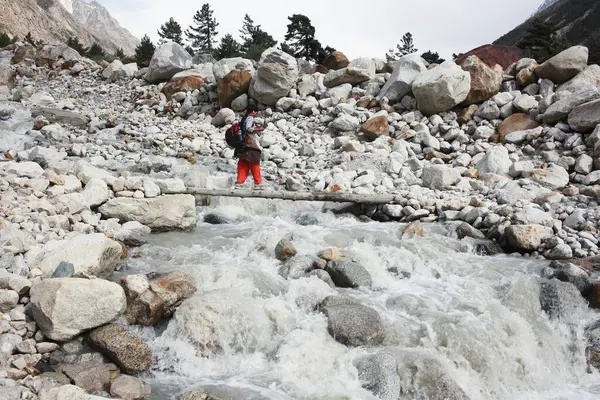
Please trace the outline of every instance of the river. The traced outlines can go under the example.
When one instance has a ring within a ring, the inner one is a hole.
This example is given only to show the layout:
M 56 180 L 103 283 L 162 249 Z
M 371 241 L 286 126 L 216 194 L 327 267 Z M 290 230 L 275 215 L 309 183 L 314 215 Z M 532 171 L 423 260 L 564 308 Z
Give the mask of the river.
M 539 278 L 546 261 L 512 255 L 482 256 L 475 254 L 472 241 L 453 239 L 451 225 L 425 224 L 424 237 L 400 238 L 404 224 L 368 222 L 321 212 L 322 204 L 279 201 L 226 199 L 222 198 L 199 210 L 199 222 L 206 213 L 218 213 L 228 217 L 231 223 L 216 225 L 200 222 L 194 232 L 155 234 L 130 262 L 125 273 L 163 271 L 179 267 L 193 277 L 198 288 L 196 304 L 210 327 L 192 318 L 182 323 L 172 319 L 167 327 L 134 329 L 151 344 L 155 359 L 152 371 L 143 377 L 153 386 L 153 399 L 172 399 L 195 386 L 224 399 L 377 399 L 362 387 L 353 361 L 368 354 L 384 351 L 396 358 L 404 399 L 426 399 L 427 388 L 415 387 L 414 370 L 432 361 L 442 369 L 444 376 L 457 384 L 472 399 L 528 399 L 579 400 L 600 398 L 599 374 L 586 372 L 584 326 L 599 317 L 582 302 L 573 305 L 560 321 L 550 319 L 539 307 Z M 287 280 L 278 275 L 279 263 L 273 255 L 278 240 L 291 234 L 299 255 L 315 256 L 324 248 L 335 246 L 356 258 L 370 273 L 374 283 L 370 289 L 334 289 L 315 277 Z M 349 348 L 334 341 L 327 331 L 326 318 L 313 307 L 326 296 L 340 293 L 348 294 L 377 309 L 386 322 L 386 338 L 381 348 Z M 200 357 L 188 338 L 210 334 L 222 349 L 210 358 Z

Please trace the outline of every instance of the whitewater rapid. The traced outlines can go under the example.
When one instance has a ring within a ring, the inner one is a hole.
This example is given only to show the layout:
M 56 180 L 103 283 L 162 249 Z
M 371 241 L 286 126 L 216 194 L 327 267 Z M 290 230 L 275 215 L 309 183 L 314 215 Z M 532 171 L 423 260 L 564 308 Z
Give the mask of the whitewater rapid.
M 539 278 L 546 261 L 512 255 L 482 256 L 475 254 L 473 242 L 454 238 L 452 225 L 424 224 L 424 237 L 400 238 L 404 224 L 365 222 L 321 212 L 322 204 L 263 200 L 216 199 L 210 207 L 200 209 L 199 221 L 208 213 L 217 213 L 231 219 L 229 224 L 212 225 L 200 222 L 194 232 L 152 235 L 150 243 L 139 248 L 123 274 L 181 269 L 193 277 L 199 290 L 187 305 L 205 319 L 172 319 L 167 325 L 156 328 L 134 328 L 152 347 L 154 354 L 153 369 L 142 378 L 153 385 L 153 399 L 174 399 L 187 390 L 198 387 L 224 399 L 377 399 L 361 386 L 355 361 L 366 355 L 384 351 L 396 359 L 402 388 L 406 390 L 401 399 L 427 399 L 424 388 L 415 383 L 415 368 L 441 368 L 444 378 L 455 382 L 470 399 L 575 400 L 600 399 L 599 374 L 586 372 L 584 327 L 600 317 L 581 300 L 560 321 L 552 320 L 539 308 Z M 273 256 L 278 240 L 291 236 L 299 256 L 315 256 L 326 247 L 337 247 L 356 258 L 370 273 L 374 284 L 368 289 L 334 289 L 316 277 L 286 280 L 277 273 L 281 263 Z M 379 348 L 349 348 L 336 342 L 327 331 L 327 320 L 313 309 L 325 296 L 347 294 L 376 309 L 386 322 L 386 340 Z M 215 356 L 201 357 L 193 341 L 208 334 L 221 349 Z

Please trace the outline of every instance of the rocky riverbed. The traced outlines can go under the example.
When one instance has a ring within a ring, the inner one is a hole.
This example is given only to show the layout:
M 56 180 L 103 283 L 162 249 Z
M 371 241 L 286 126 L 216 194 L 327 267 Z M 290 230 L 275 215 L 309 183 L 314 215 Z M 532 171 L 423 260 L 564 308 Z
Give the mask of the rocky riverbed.
M 272 48 L 266 51 L 258 63 L 240 58 L 215 61 L 194 59 L 175 43 L 160 46 L 148 69 L 119 63 L 99 65 L 65 46 L 48 46 L 38 49 L 16 43 L 0 51 L 0 314 L 0 349 L 3 355 L 0 371 L 8 398 L 74 398 L 85 393 L 128 399 L 147 398 L 149 387 L 136 375 L 152 368 L 152 351 L 128 325 L 154 326 L 169 318 L 181 304 L 183 318 L 196 301 L 197 282 L 186 273 L 176 269 L 140 275 L 118 272 L 153 233 L 194 230 L 199 223 L 228 223 L 228 215 L 207 214 L 198 220 L 199 199 L 185 193 L 191 188 L 230 188 L 236 171 L 232 151 L 224 142 L 224 132 L 251 101 L 261 108 L 258 122 L 267 126 L 260 139 L 267 190 L 316 191 L 398 195 L 399 202 L 385 205 L 324 205 L 325 211 L 366 221 L 409 223 L 405 235 L 421 235 L 425 223 L 452 223 L 452 236 L 473 242 L 477 253 L 493 255 L 504 251 L 548 264 L 542 275 L 553 284 L 542 285 L 541 307 L 549 314 L 574 294 L 592 307 L 600 306 L 600 285 L 596 284 L 600 180 L 600 66 L 587 64 L 587 49 L 578 45 L 541 64 L 526 58 L 506 66 L 488 65 L 474 54 L 460 64 L 427 65 L 420 57 L 410 54 L 393 63 L 365 58 L 350 61 L 337 51 L 321 66 L 311 65 Z M 313 275 L 332 287 L 357 288 L 372 286 L 371 274 L 357 261 L 345 261 L 334 247 L 309 261 L 296 257 L 292 242 L 283 241 L 277 248 L 281 276 L 290 280 Z M 379 315 L 369 307 L 333 297 L 316 307 L 331 320 L 330 333 L 346 346 L 378 346 L 384 339 Z M 598 366 L 596 335 L 590 336 L 589 365 Z M 354 331 L 343 323 L 353 316 L 371 329 Z M 220 350 L 211 342 L 200 342 L 204 356 Z M 569 282 L 568 289 L 556 289 L 554 279 Z M 456 399 L 467 395 L 456 389 Z

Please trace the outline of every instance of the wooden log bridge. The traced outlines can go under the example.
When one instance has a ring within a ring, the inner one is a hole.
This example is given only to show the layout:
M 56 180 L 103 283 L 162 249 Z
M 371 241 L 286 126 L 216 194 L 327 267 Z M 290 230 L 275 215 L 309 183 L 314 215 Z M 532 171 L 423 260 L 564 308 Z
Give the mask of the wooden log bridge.
M 196 196 L 217 197 L 257 198 L 268 199 L 277 199 L 297 201 L 316 201 L 367 204 L 382 204 L 397 203 L 402 197 L 398 195 L 382 194 L 360 194 L 337 192 L 304 192 L 282 191 L 259 190 L 237 189 L 219 189 L 197 188 L 190 188 L 184 193 Z

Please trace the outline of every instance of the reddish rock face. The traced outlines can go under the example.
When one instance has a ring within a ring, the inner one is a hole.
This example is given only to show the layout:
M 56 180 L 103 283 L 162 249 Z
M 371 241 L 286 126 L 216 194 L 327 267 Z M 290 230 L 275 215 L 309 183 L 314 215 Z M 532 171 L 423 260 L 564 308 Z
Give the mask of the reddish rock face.
M 324 60 L 323 64 L 327 69 L 336 70 L 348 67 L 349 62 L 348 58 L 340 51 L 334 51 Z
M 521 113 L 517 113 L 511 115 L 500 124 L 498 128 L 499 140 L 502 143 L 504 143 L 504 139 L 507 134 L 518 131 L 522 131 L 536 128 L 540 125 L 538 123 L 530 118 L 525 114 Z
M 389 136 L 389 125 L 386 116 L 378 116 L 372 118 L 368 120 L 361 126 L 361 130 L 365 135 L 366 138 L 372 141 L 375 140 L 380 136 Z
M 251 75 L 249 71 L 238 69 L 234 69 L 227 74 L 220 82 L 218 88 L 219 103 L 221 107 L 230 107 L 232 101 L 241 95 L 248 92 L 251 79 Z
M 201 77 L 197 76 L 191 76 L 185 77 L 170 80 L 163 88 L 162 91 L 169 100 L 175 93 L 182 92 L 192 92 L 200 88 L 204 81 Z
M 468 57 L 472 55 L 476 55 L 485 63 L 492 68 L 497 64 L 501 65 L 503 69 L 508 68 L 512 63 L 516 62 L 522 58 L 523 54 L 522 50 L 515 46 L 509 46 L 488 44 L 474 49 L 460 56 L 455 62 L 460 65 Z

